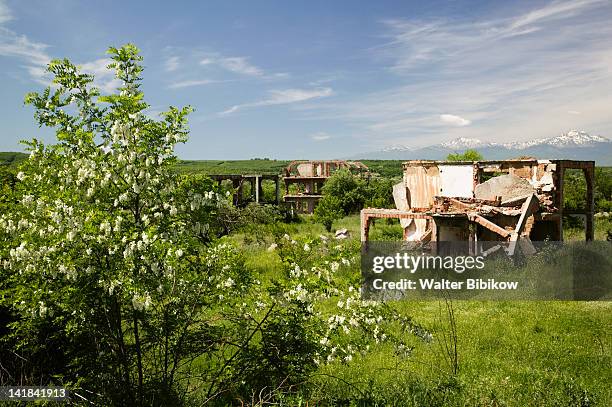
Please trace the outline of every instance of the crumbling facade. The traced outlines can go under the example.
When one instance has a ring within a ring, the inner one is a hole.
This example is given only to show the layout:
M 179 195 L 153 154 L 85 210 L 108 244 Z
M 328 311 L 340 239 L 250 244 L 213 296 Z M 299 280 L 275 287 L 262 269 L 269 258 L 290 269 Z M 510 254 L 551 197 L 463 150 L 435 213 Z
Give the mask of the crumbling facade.
M 594 189 L 594 161 L 524 159 L 518 160 L 463 162 L 433 161 L 409 161 L 403 164 L 404 173 L 402 182 L 394 186 L 393 194 L 397 210 L 367 208 L 361 211 L 361 241 L 367 242 L 371 220 L 375 218 L 398 218 L 404 230 L 404 240 L 417 242 L 454 241 L 468 241 L 477 252 L 479 241 L 500 241 L 509 243 L 509 250 L 513 252 L 515 245 L 520 244 L 522 249 L 530 251 L 531 241 L 551 240 L 563 241 L 563 214 L 580 214 L 585 216 L 585 240 L 593 240 Z M 563 204 L 563 180 L 566 169 L 581 169 L 586 179 L 586 207 L 579 211 L 565 211 Z
M 326 161 L 293 161 L 286 167 L 284 173 L 285 193 L 283 198 L 284 202 L 292 204 L 298 213 L 313 213 L 315 207 L 317 203 L 322 197 L 321 192 L 322 187 L 326 180 L 336 171 L 340 169 L 347 169 L 364 174 L 368 174 L 368 167 L 360 162 L 355 161 L 333 160 Z M 294 191 L 290 191 L 292 185 L 298 188 Z

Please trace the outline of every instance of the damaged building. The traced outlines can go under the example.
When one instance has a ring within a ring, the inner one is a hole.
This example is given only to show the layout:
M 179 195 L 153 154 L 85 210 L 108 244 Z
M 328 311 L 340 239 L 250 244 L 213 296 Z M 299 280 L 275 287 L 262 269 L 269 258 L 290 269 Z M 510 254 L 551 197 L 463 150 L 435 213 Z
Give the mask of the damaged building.
M 367 243 L 371 220 L 378 218 L 398 218 L 404 231 L 402 239 L 413 242 L 468 241 L 472 250 L 479 251 L 478 242 L 495 241 L 507 242 L 511 253 L 518 243 L 524 251 L 530 251 L 530 242 L 546 240 L 563 241 L 563 217 L 568 214 L 585 216 L 585 240 L 593 240 L 594 188 L 594 161 L 517 159 L 513 160 L 466 162 L 432 161 L 408 161 L 403 164 L 403 181 L 393 187 L 393 195 L 397 209 L 384 209 L 368 208 L 361 211 L 361 241 Z M 586 207 L 577 211 L 564 210 L 563 201 L 564 174 L 567 169 L 581 169 L 586 179 Z
M 284 173 L 285 192 L 283 200 L 293 206 L 298 213 L 313 213 L 315 207 L 322 196 L 322 188 L 326 180 L 336 171 L 342 169 L 346 169 L 365 176 L 369 176 L 369 171 L 367 166 L 360 162 L 356 161 L 332 160 L 324 161 L 293 161 L 285 168 Z

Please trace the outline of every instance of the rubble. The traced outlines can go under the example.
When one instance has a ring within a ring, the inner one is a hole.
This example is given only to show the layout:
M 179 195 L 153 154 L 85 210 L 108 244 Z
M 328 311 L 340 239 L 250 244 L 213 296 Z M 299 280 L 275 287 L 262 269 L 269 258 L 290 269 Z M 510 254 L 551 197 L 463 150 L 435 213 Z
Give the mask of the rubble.
M 563 215 L 580 213 L 586 217 L 585 240 L 593 240 L 594 192 L 594 161 L 517 159 L 513 160 L 466 162 L 427 161 L 409 161 L 404 164 L 404 180 L 393 187 L 393 195 L 397 209 L 385 209 L 367 208 L 361 211 L 361 239 L 367 243 L 370 223 L 373 218 L 398 218 L 404 230 L 404 240 L 418 242 L 433 242 L 447 240 L 467 240 L 475 251 L 484 251 L 479 245 L 482 241 L 498 241 L 508 243 L 507 252 L 512 255 L 517 246 L 525 253 L 532 253 L 534 249 L 531 240 L 563 240 Z M 580 211 L 566 211 L 563 206 L 563 183 L 564 171 L 571 168 L 583 170 L 587 186 L 586 197 L 587 207 Z M 494 253 L 495 246 L 486 250 Z M 489 179 L 481 182 L 484 177 Z
M 348 229 L 344 228 L 342 229 L 340 229 L 336 230 L 335 234 L 335 238 L 339 240 L 346 239 L 350 237 L 350 233 L 349 233 Z
M 511 174 L 507 174 L 503 175 L 497 176 L 475 186 L 474 191 L 474 197 L 478 199 L 495 200 L 499 198 L 503 201 L 511 201 L 519 197 L 527 197 L 536 192 L 535 188 L 531 184 L 528 180 Z

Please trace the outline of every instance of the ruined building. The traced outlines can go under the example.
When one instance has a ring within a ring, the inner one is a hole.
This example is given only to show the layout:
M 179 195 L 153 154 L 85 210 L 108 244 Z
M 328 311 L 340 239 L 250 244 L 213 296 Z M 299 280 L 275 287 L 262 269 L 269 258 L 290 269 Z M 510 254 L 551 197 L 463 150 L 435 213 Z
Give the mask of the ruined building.
M 530 251 L 531 241 L 554 240 L 563 241 L 563 214 L 581 214 L 585 216 L 585 240 L 593 240 L 594 187 L 594 161 L 520 159 L 516 160 L 465 162 L 431 161 L 408 161 L 403 164 L 404 175 L 401 183 L 394 186 L 393 193 L 397 209 L 382 209 L 368 208 L 361 211 L 361 241 L 367 242 L 371 220 L 375 218 L 399 218 L 404 231 L 404 240 L 416 242 L 457 241 L 468 241 L 477 252 L 479 241 L 500 241 L 509 243 L 509 251 L 513 252 L 517 243 L 523 250 Z M 586 206 L 583 210 L 570 212 L 564 209 L 563 188 L 564 174 L 567 169 L 581 169 L 586 179 Z
M 220 185 L 225 181 L 230 181 L 234 190 L 233 201 L 234 205 L 239 206 L 243 206 L 250 202 L 261 203 L 279 204 L 280 200 L 280 176 L 275 174 L 212 174 L 208 176 Z M 273 200 L 269 202 L 264 201 L 263 184 L 264 181 L 269 181 L 274 183 L 275 187 L 275 196 Z M 245 188 L 248 184 L 248 194 L 245 194 Z
M 294 206 L 297 212 L 302 213 L 313 213 L 315 207 L 321 196 L 321 189 L 325 181 L 336 171 L 340 169 L 348 169 L 365 175 L 369 174 L 368 167 L 361 163 L 356 161 L 330 160 L 326 161 L 293 161 L 285 168 L 284 173 L 285 190 L 284 201 Z

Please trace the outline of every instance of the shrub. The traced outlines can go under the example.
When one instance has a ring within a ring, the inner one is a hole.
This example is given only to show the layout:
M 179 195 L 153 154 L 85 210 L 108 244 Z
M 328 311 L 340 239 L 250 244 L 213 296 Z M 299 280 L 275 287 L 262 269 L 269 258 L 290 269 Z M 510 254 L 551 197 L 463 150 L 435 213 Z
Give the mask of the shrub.
M 332 195 L 325 195 L 318 203 L 315 209 L 314 214 L 314 219 L 325 227 L 326 231 L 330 232 L 334 221 L 342 218 L 344 214 L 342 210 L 342 203 L 336 196 Z
M 479 161 L 485 158 L 477 150 L 469 149 L 462 153 L 449 153 L 446 159 L 449 161 Z
M 377 207 L 394 207 L 392 193 L 393 179 L 387 178 L 381 178 L 365 179 L 352 173 L 348 170 L 341 170 L 334 173 L 325 183 L 322 190 L 324 196 L 332 196 L 336 198 L 344 215 L 358 212 L 366 206 Z

